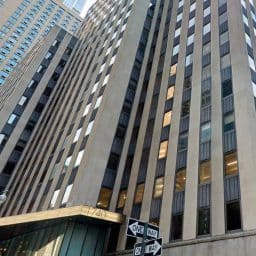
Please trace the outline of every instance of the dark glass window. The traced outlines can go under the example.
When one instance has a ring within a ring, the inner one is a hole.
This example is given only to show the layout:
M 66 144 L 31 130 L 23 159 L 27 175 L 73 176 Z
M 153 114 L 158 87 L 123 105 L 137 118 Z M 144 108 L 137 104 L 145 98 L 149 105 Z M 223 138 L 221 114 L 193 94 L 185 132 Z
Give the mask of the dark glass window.
M 198 235 L 205 235 L 210 233 L 210 210 L 209 208 L 205 208 L 203 209 L 199 209 L 198 212 Z
M 172 218 L 172 225 L 171 236 L 171 240 L 183 239 L 182 238 L 182 231 L 183 219 L 183 215 L 181 214 L 177 215 L 174 215 Z
M 235 230 L 240 229 L 241 229 L 241 220 L 240 207 L 240 203 L 238 202 L 233 202 L 231 203 L 227 203 L 226 206 L 226 215 L 227 227 L 227 231 Z

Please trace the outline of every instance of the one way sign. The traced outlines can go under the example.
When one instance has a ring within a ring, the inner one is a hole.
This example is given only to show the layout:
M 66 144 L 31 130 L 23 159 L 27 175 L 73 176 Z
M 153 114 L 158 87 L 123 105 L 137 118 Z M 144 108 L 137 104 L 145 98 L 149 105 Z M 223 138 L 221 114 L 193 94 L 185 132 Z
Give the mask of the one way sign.
M 154 240 L 146 241 L 145 246 L 145 250 L 144 255 L 151 256 L 160 256 L 162 253 L 162 238 L 161 238 Z M 142 255 L 142 247 L 143 243 L 136 243 L 134 247 L 134 251 L 133 255 L 135 256 L 139 256 Z
M 155 239 L 159 237 L 159 227 L 149 224 L 145 225 L 147 224 L 143 222 L 132 218 L 130 218 L 128 222 L 127 235 L 130 236 L 136 237 L 143 238 L 145 226 L 147 226 L 146 231 L 146 238 L 149 239 Z

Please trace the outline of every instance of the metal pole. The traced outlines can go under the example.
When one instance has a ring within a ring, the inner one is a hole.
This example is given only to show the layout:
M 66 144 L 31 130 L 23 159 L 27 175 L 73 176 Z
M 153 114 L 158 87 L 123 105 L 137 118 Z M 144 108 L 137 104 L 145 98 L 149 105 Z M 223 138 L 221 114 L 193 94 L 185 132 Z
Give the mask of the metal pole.
M 144 232 L 142 242 L 142 248 L 141 255 L 144 256 L 145 254 L 146 243 L 145 242 L 147 239 L 147 235 L 148 223 L 145 223 L 144 228 Z

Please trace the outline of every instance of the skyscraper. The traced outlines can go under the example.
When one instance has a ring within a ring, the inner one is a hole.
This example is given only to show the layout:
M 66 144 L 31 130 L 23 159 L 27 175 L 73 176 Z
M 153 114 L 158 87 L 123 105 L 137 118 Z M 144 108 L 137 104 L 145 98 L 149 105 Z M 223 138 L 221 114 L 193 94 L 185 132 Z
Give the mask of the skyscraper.
M 39 42 L 42 37 L 46 35 L 53 26 L 57 25 L 65 29 L 70 33 L 75 34 L 80 26 L 82 20 L 77 13 L 71 10 L 57 0 L 49 0 L 45 1 L 39 0 L 6 0 L 0 10 L 0 86 L 2 86 L 9 75 L 15 67 L 32 47 Z
M 126 237 L 127 217 L 131 217 L 159 225 L 164 244 L 164 255 L 216 255 L 255 255 L 256 225 L 256 176 L 255 172 L 256 160 L 255 132 L 256 128 L 256 110 L 255 106 L 256 84 L 254 53 L 255 49 L 256 13 L 254 0 L 189 0 L 162 0 L 158 1 L 140 0 L 121 0 L 117 1 L 98 1 L 90 10 L 78 34 L 79 40 L 67 65 L 69 69 L 61 76 L 60 89 L 46 109 L 7 186 L 9 192 L 7 200 L 1 207 L 0 232 L 1 247 L 15 253 L 15 245 L 22 245 L 25 251 L 36 231 L 41 236 L 33 250 L 43 252 L 61 250 L 62 255 L 68 255 L 74 246 L 80 255 L 103 255 L 102 244 L 108 241 L 108 251 L 116 255 L 132 255 L 132 250 L 136 239 Z M 57 223 L 62 223 L 61 229 L 56 228 Z M 26 229 L 30 225 L 31 232 L 27 234 Z M 88 250 L 89 241 L 94 241 Z

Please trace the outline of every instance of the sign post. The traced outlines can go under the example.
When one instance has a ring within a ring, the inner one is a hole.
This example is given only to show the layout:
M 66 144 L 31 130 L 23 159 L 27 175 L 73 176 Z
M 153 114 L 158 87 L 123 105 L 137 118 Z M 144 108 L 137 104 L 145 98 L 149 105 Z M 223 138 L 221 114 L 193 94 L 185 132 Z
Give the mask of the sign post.
M 127 232 L 127 236 L 129 236 L 137 238 L 142 238 L 142 242 L 135 244 L 134 249 L 134 255 L 137 256 L 160 256 L 162 252 L 162 238 L 159 238 L 159 227 L 156 226 L 148 223 L 142 222 L 142 221 L 131 218 L 130 218 L 128 222 Z

